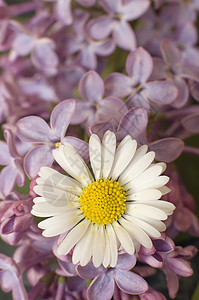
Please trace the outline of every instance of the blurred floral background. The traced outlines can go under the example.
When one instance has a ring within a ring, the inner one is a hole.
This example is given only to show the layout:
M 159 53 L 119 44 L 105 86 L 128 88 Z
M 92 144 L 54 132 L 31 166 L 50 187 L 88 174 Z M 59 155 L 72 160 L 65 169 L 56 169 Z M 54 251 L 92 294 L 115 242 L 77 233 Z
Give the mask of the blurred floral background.
M 38 0 L 30 1 L 0 0 L 0 147 L 0 236 L 0 298 L 9 299 L 87 299 L 86 292 L 91 281 L 83 279 L 67 255 L 67 261 L 57 254 L 55 238 L 44 238 L 37 226 L 40 219 L 31 214 L 33 199 L 36 195 L 33 189 L 40 166 L 57 167 L 51 152 L 65 142 L 71 143 L 77 150 L 85 161 L 88 162 L 88 141 L 91 134 L 96 133 L 101 139 L 106 130 L 114 131 L 118 143 L 128 134 L 137 141 L 139 146 L 145 144 L 156 153 L 156 161 L 164 162 L 168 165 L 165 174 L 171 178 L 167 186 L 172 190 L 169 194 L 163 196 L 163 200 L 173 203 L 176 207 L 175 211 L 165 222 L 168 230 L 161 237 L 165 247 L 158 247 L 154 241 L 153 253 L 139 252 L 136 265 L 132 270 L 147 281 L 152 290 L 148 293 L 137 292 L 134 296 L 120 291 L 113 295 L 113 299 L 134 299 L 148 300 L 163 299 L 199 300 L 199 156 L 199 48 L 198 43 L 199 21 L 199 0 Z

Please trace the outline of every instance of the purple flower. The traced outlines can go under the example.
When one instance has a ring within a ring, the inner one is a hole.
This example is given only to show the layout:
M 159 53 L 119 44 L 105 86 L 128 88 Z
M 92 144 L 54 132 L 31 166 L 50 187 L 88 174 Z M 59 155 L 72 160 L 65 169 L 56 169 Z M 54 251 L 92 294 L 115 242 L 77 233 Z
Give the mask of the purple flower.
M 133 268 L 136 262 L 136 257 L 128 254 L 120 254 L 118 258 L 117 264 L 115 268 L 108 268 L 106 269 L 102 266 L 96 269 L 90 261 L 87 265 L 83 267 L 79 265 L 77 268 L 79 275 L 83 278 L 87 279 L 96 277 L 95 278 L 90 285 L 87 292 L 88 298 L 90 300 L 102 300 L 100 299 L 109 300 L 113 296 L 115 283 L 119 289 L 126 293 L 131 294 L 141 294 L 148 290 L 148 285 L 145 280 L 138 275 L 128 270 Z
M 85 30 L 85 24 L 89 17 L 89 14 L 82 13 L 81 11 L 76 11 L 75 16 L 76 18 L 73 25 L 74 32 L 67 36 L 66 41 L 66 50 L 68 55 L 76 55 L 76 60 L 78 64 L 88 69 L 96 69 L 98 64 L 97 56 L 102 56 L 102 57 L 110 55 L 114 51 L 115 47 L 115 42 L 111 39 L 106 39 L 98 41 L 94 41 L 94 40 L 90 38 Z
M 140 47 L 134 51 L 129 54 L 126 61 L 126 71 L 128 76 L 123 74 L 117 73 L 113 73 L 106 78 L 105 82 L 106 94 L 121 97 L 128 97 L 127 101 L 127 105 L 130 109 L 134 106 L 143 106 L 149 109 L 150 107 L 150 102 L 160 105 L 165 104 L 169 104 L 174 101 L 177 96 L 177 90 L 174 85 L 167 81 L 149 81 L 149 78 L 152 72 L 153 68 L 153 62 L 152 58 L 149 53 L 145 50 Z
M 93 19 L 88 23 L 87 28 L 89 34 L 93 39 L 100 40 L 108 37 L 112 32 L 114 40 L 117 45 L 123 49 L 133 51 L 136 47 L 136 40 L 134 32 L 128 22 L 136 19 L 142 15 L 148 8 L 151 3 L 147 0 L 131 0 L 127 1 L 117 0 L 101 0 L 100 4 L 108 14 Z
M 175 43 L 169 40 L 164 40 L 161 44 L 161 50 L 164 61 L 159 58 L 154 58 L 154 67 L 151 79 L 157 79 L 155 80 L 165 79 L 165 78 L 174 84 L 178 90 L 178 95 L 171 105 L 176 108 L 183 107 L 187 103 L 189 96 L 189 92 L 187 84 L 185 79 L 190 79 L 194 80 L 199 81 L 199 73 L 197 68 L 191 64 L 184 60 L 184 58 L 181 52 Z
M 103 81 L 99 75 L 94 71 L 89 71 L 82 77 L 79 83 L 79 92 L 82 100 L 77 100 L 75 112 L 71 121 L 72 124 L 78 124 L 82 123 L 88 131 L 89 126 L 98 121 L 109 121 L 116 126 L 123 115 L 128 111 L 126 106 L 123 101 L 118 98 L 114 96 L 110 96 L 103 99 L 104 91 L 104 85 Z
M 192 246 L 188 246 L 184 248 L 180 247 L 176 247 L 175 250 L 167 254 L 162 254 L 164 261 L 164 265 L 162 269 L 166 276 L 167 284 L 169 292 L 169 296 L 174 299 L 176 295 L 179 288 L 179 276 L 188 277 L 189 277 L 193 274 L 193 270 L 192 269 L 189 262 L 187 260 L 191 259 L 196 253 L 197 251 L 196 247 Z
M 4 132 L 4 133 L 7 143 L 2 141 L 0 141 L 0 149 L 1 155 L 0 160 L 0 164 L 5 166 L 1 172 L 0 173 L 0 193 L 2 198 L 4 198 L 12 191 L 16 184 L 22 187 L 25 183 L 25 175 L 22 166 L 22 158 L 18 152 L 16 148 L 14 137 L 12 132 L 8 129 L 7 128 Z
M 170 194 L 163 196 L 163 200 L 164 199 L 173 203 L 176 208 L 173 215 L 169 217 L 170 218 L 166 221 L 167 227 L 167 235 L 173 238 L 180 232 L 188 232 L 193 235 L 199 236 L 199 220 L 194 213 L 195 209 L 195 205 L 194 200 L 191 194 L 189 194 L 184 185 L 182 181 L 181 181 L 177 172 L 172 172 L 170 175 L 170 181 L 168 184 L 168 186 L 171 190 Z
M 143 133 L 144 129 L 145 130 L 148 123 L 148 115 L 147 110 L 143 107 L 136 107 L 131 109 L 123 116 L 121 118 L 118 125 L 116 127 L 113 122 L 109 121 L 103 121 L 94 123 L 90 128 L 91 133 L 95 133 L 96 134 L 102 139 L 103 136 L 106 131 L 109 130 L 116 133 L 117 141 L 121 141 L 126 135 L 130 135 L 131 136 L 135 139 L 136 138 Z
M 56 47 L 55 42 L 51 39 L 47 37 L 39 37 L 39 32 L 34 32 L 33 28 L 29 29 L 24 27 L 19 23 L 13 21 L 12 24 L 16 32 L 12 42 L 12 50 L 9 57 L 12 62 L 19 56 L 23 57 L 27 55 L 31 54 L 31 59 L 33 64 L 38 70 L 42 72 L 47 76 L 51 76 L 56 74 L 58 70 L 57 70 L 59 62 L 58 56 L 55 51 Z
M 19 268 L 13 259 L 3 254 L 0 254 L 0 281 L 1 287 L 4 292 L 11 292 L 12 290 L 12 294 L 13 300 L 28 300 L 28 296 L 23 284 L 23 282 L 22 275 Z
M 17 122 L 17 133 L 20 139 L 24 141 L 30 142 L 36 144 L 26 155 L 24 159 L 24 168 L 26 173 L 31 179 L 36 177 L 41 166 L 51 166 L 54 160 L 52 153 L 52 150 L 60 145 L 60 143 L 68 142 L 72 144 L 76 149 L 78 149 L 83 156 L 86 157 L 87 149 L 87 144 L 84 142 L 74 137 L 64 137 L 67 129 L 72 119 L 75 108 L 75 101 L 71 99 L 60 102 L 54 109 L 51 114 L 50 121 L 50 127 L 44 120 L 39 117 L 35 116 L 29 116 L 22 119 Z
M 61 22 L 65 25 L 71 25 L 73 22 L 73 15 L 71 7 L 71 4 L 72 0 L 53 0 L 51 1 L 55 2 L 54 13 L 55 11 L 55 17 Z M 75 0 L 81 5 L 87 7 L 89 7 L 95 4 L 96 0 Z
M 19 243 L 18 242 L 22 237 L 24 233 L 31 225 L 33 221 L 33 217 L 30 213 L 32 206 L 32 202 L 31 198 L 26 200 L 17 200 L 19 201 L 5 200 L 0 202 L 0 233 L 6 235 L 15 232 L 15 243 Z

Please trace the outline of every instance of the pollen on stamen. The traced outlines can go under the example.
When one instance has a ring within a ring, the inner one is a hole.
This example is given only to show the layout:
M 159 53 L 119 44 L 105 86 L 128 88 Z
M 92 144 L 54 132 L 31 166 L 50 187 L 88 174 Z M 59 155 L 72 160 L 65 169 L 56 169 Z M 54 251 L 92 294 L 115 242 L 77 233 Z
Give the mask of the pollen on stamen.
M 59 148 L 60 145 L 61 147 L 61 142 L 57 142 L 53 145 L 55 145 L 55 148 Z
M 91 183 L 85 188 L 84 188 L 79 200 L 80 204 L 80 208 L 84 215 L 86 219 L 90 220 L 93 223 L 100 225 L 106 225 L 118 220 L 118 218 L 122 216 L 126 208 L 126 192 L 124 188 L 119 185 L 119 182 L 107 179 L 100 179 Z

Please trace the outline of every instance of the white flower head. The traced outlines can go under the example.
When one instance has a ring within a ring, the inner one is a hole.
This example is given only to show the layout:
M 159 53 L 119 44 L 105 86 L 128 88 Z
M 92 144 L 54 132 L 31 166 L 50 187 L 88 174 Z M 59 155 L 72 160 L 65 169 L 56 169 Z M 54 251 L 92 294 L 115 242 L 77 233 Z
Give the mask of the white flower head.
M 32 214 L 41 217 L 50 217 L 37 224 L 43 230 L 43 236 L 52 237 L 67 233 L 58 248 L 58 255 L 66 255 L 74 247 L 72 258 L 74 264 L 79 262 L 84 267 L 91 259 L 96 268 L 101 265 L 114 267 L 117 262 L 118 250 L 123 249 L 130 254 L 134 254 L 137 248 L 141 245 L 147 248 L 152 248 L 151 238 L 160 238 L 160 233 L 167 228 L 162 221 L 167 219 L 168 215 L 172 214 L 175 207 L 169 202 L 160 200 L 161 196 L 170 191 L 165 185 L 170 179 L 162 174 L 166 167 L 164 163 L 153 163 L 155 155 L 154 151 L 147 152 L 146 144 L 137 149 L 137 142 L 127 135 L 116 148 L 116 135 L 108 130 L 103 137 L 102 143 L 97 135 L 92 134 L 89 141 L 89 150 L 91 171 L 75 149 L 67 143 L 54 150 L 53 154 L 56 161 L 70 176 L 64 175 L 51 168 L 41 167 L 34 191 L 41 197 L 35 198 Z

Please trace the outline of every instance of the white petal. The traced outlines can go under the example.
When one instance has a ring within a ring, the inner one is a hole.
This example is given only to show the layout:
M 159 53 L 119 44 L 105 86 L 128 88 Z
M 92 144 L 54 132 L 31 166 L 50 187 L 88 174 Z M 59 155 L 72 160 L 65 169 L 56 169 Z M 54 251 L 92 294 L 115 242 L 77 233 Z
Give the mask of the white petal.
M 74 147 L 70 144 L 69 143 L 65 143 L 62 147 L 61 145 L 58 149 L 53 150 L 53 155 L 58 164 L 71 176 L 78 180 L 84 187 L 88 185 L 91 181 L 93 179 L 91 174 L 86 164 Z
M 131 188 L 138 186 L 141 184 L 151 180 L 152 179 L 156 180 L 156 178 L 160 175 L 162 170 L 161 166 L 159 166 L 153 165 L 148 168 L 141 174 L 128 183 L 124 185 L 124 188 L 128 189 Z
M 36 185 L 34 188 L 35 193 L 45 198 L 50 200 L 50 204 L 54 206 L 58 206 L 62 205 L 65 206 L 70 204 L 71 202 L 76 201 L 77 198 L 76 195 L 72 194 L 69 192 L 61 190 L 51 186 L 41 185 Z
M 110 175 L 110 177 L 114 180 L 116 180 L 119 176 L 129 164 L 135 152 L 137 146 L 137 142 L 134 140 L 132 140 L 131 136 L 126 136 L 121 142 L 116 150 L 115 156 L 112 169 Z
M 112 224 L 116 234 L 123 248 L 126 252 L 130 254 L 134 254 L 135 250 L 135 248 L 132 240 L 128 233 L 119 223 L 114 221 Z
M 71 209 L 66 206 L 55 206 L 48 204 L 50 203 L 44 202 L 40 202 L 33 205 L 33 207 L 31 213 L 36 216 L 43 217 L 49 217 L 62 213 L 66 211 L 66 212 L 70 210 Z
M 81 253 L 80 264 L 83 266 L 85 266 L 89 261 L 90 260 L 93 253 L 93 238 L 94 226 L 92 223 L 89 227 L 87 232 L 84 237 L 84 244 L 83 243 L 82 247 L 84 246 L 84 249 L 83 247 L 81 252 L 81 246 L 80 249 Z
M 136 203 L 137 204 L 128 204 L 126 208 L 126 212 L 130 215 L 137 217 L 137 216 L 142 219 L 145 220 L 145 216 L 153 219 L 160 220 L 166 220 L 167 218 L 167 214 L 159 208 L 148 205 Z
M 86 233 L 80 240 L 76 245 L 74 250 L 73 253 L 72 260 L 74 264 L 76 264 L 80 261 L 80 265 L 84 266 L 88 263 L 91 258 L 93 251 L 94 230 L 94 226 L 92 223 L 88 228 L 87 232 Z
M 118 250 L 116 236 L 113 228 L 111 224 L 109 224 L 106 226 L 106 230 L 109 237 L 110 253 L 110 265 L 111 267 L 115 267 L 115 266 L 117 262 L 118 254 Z
M 84 219 L 84 220 L 75 226 L 64 239 L 61 243 L 58 248 L 58 255 L 65 255 L 76 245 L 86 232 L 90 223 L 88 220 Z
M 123 227 L 127 230 L 131 237 L 138 241 L 140 244 L 147 248 L 152 248 L 153 245 L 151 240 L 147 234 L 141 229 L 136 225 L 127 220 L 122 217 L 119 220 L 119 221 Z
M 128 167 L 130 168 L 132 166 L 142 157 L 144 156 L 142 155 L 145 155 L 148 149 L 148 146 L 146 145 L 142 145 L 142 146 L 138 148 L 133 157 L 131 161 L 131 162 Z
M 158 189 L 146 189 L 148 190 L 144 190 L 137 193 L 131 194 L 129 196 L 128 191 L 127 193 L 128 195 L 126 196 L 127 200 L 145 201 L 149 201 L 156 200 L 161 199 L 159 198 L 163 195 L 162 194 Z
M 38 224 L 38 227 L 42 229 L 45 229 L 42 234 L 43 236 L 47 237 L 51 237 L 62 234 L 62 233 L 66 232 L 76 225 L 82 218 L 82 216 L 77 216 L 77 214 L 73 213 L 63 213 L 50 218 L 43 221 Z
M 67 176 L 62 174 L 55 170 L 47 167 L 42 167 L 40 170 L 39 175 L 42 178 L 37 178 L 36 181 L 38 185 L 40 184 L 44 185 L 53 186 L 60 189 L 65 191 L 67 190 L 71 192 L 72 193 L 81 194 L 82 190 L 79 182 Z M 48 176 L 47 174 L 48 172 Z
M 159 188 L 159 189 L 162 194 L 163 195 L 164 195 L 170 192 L 172 190 L 166 186 L 163 186 Z
M 160 232 L 162 232 L 166 230 L 166 226 L 164 222 L 163 224 L 163 222 L 159 220 L 155 220 L 150 218 L 145 217 L 145 222 L 146 222 L 155 228 Z
M 122 185 L 132 180 L 137 177 L 141 174 L 143 173 L 143 171 L 147 169 L 155 158 L 155 153 L 151 151 L 144 155 L 132 165 L 131 163 L 121 175 L 119 179 L 119 181 Z
M 146 222 L 142 220 L 135 217 L 129 216 L 125 216 L 125 218 L 142 229 L 143 230 L 151 237 L 153 238 L 157 238 L 161 236 L 160 232 L 155 228 Z
M 116 137 L 114 133 L 107 130 L 103 137 L 102 144 L 102 177 L 106 179 L 108 178 L 111 170 L 114 159 L 116 147 Z
M 153 178 L 150 178 L 150 177 L 146 180 L 145 181 L 141 181 L 141 180 L 136 182 L 136 184 L 134 184 L 135 182 L 133 181 L 128 184 L 124 187 L 130 189 L 128 192 L 129 194 L 133 193 L 137 193 L 140 191 L 148 189 L 158 189 L 164 185 L 169 181 L 169 177 L 167 176 L 161 175 L 161 176 Z
M 172 214 L 174 209 L 175 209 L 175 206 L 171 203 L 167 201 L 158 200 L 160 201 L 150 201 L 150 206 L 156 207 L 164 211 L 167 215 L 171 215 Z M 147 201 L 143 201 L 141 203 L 148 205 L 146 204 L 148 204 Z
M 89 153 L 91 165 L 93 171 L 95 176 L 96 181 L 97 180 L 100 178 L 101 172 L 101 143 L 99 138 L 96 134 L 92 134 L 89 141 Z
M 104 226 L 100 225 L 98 228 L 97 232 L 95 233 L 93 245 L 93 263 L 96 268 L 100 266 L 103 262 L 104 255 L 105 251 L 105 245 L 106 247 L 105 240 Z
M 103 263 L 103 265 L 106 269 L 110 264 L 110 260 L 111 256 L 110 250 L 111 252 L 110 248 L 110 244 L 108 234 L 106 229 L 105 232 L 105 244 L 106 242 L 105 251 Z
M 156 165 L 160 165 L 162 168 L 162 173 L 165 172 L 165 171 L 167 167 L 166 163 L 162 162 L 158 162 L 157 164 L 156 162 Z

